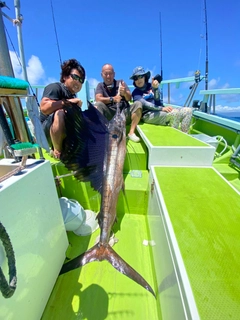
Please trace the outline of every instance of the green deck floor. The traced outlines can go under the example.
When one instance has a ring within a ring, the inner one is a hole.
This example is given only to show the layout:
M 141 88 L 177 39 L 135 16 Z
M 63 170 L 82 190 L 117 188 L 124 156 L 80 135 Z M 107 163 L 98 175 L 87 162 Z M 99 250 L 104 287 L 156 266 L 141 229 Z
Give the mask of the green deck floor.
M 127 277 L 115 270 L 109 263 L 105 262 L 93 262 L 59 277 L 45 310 L 42 320 L 65 320 L 77 319 L 100 320 L 107 319 L 118 320 L 157 320 L 161 319 L 158 312 L 157 301 L 150 293 Z M 125 214 L 115 227 L 116 237 L 120 240 L 113 248 L 148 281 L 155 291 L 156 290 L 155 281 L 152 271 L 152 265 L 149 252 L 150 248 L 143 245 L 142 241 L 148 238 L 146 226 L 145 216 L 130 214 Z M 79 237 L 70 232 L 69 238 L 72 249 L 67 256 L 72 258 L 78 255 L 94 243 L 96 237 L 99 233 L 99 229 L 90 237 Z
M 155 170 L 160 187 L 163 194 L 168 212 L 183 259 L 197 305 L 201 319 L 208 320 L 213 320 L 240 319 L 240 209 L 240 196 L 211 168 L 156 167 Z

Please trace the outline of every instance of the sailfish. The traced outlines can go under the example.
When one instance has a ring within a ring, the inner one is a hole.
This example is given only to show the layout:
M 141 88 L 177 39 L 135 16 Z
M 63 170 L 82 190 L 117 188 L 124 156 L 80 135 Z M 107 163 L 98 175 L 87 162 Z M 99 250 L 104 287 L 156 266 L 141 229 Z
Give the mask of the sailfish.
M 83 111 L 74 104 L 71 108 L 67 107 L 65 121 L 67 136 L 64 141 L 61 159 L 67 169 L 74 171 L 75 177 L 81 181 L 90 181 L 92 187 L 101 193 L 101 202 L 100 211 L 97 216 L 98 221 L 100 228 L 100 235 L 99 242 L 91 248 L 63 265 L 61 270 L 60 275 L 82 266 L 90 262 L 107 260 L 113 267 L 130 278 L 150 292 L 155 296 L 153 289 L 143 277 L 116 253 L 109 243 L 112 228 L 116 220 L 116 209 L 119 192 L 123 187 L 124 183 L 123 176 L 123 168 L 126 152 L 126 121 L 124 113 L 117 104 L 117 110 L 115 116 L 109 121 L 90 103 L 88 103 L 88 109 Z

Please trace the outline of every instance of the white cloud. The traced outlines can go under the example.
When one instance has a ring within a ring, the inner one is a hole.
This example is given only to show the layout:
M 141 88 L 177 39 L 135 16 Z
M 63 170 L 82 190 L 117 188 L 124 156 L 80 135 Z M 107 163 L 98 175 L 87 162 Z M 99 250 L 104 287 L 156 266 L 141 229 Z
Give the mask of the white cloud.
M 43 84 L 45 85 L 53 82 L 60 81 L 52 77 L 47 78 L 45 72 L 44 68 L 41 61 L 40 60 L 38 56 L 32 55 L 26 64 L 26 68 L 27 72 L 28 80 L 31 85 L 39 85 Z M 17 57 L 15 52 L 11 51 L 9 52 L 14 72 L 15 77 L 17 78 L 24 79 L 24 77 L 22 67 L 20 60 L 21 59 Z
M 221 88 L 222 89 L 226 89 L 230 87 L 229 83 L 225 83 Z
M 58 80 L 60 79 L 57 80 L 56 78 L 50 77 L 47 79 L 47 83 L 45 83 L 45 85 L 51 83 L 60 81 Z
M 37 56 L 32 55 L 28 62 L 27 69 L 28 81 L 29 79 L 30 84 L 35 85 L 40 83 L 41 81 L 41 80 L 45 79 L 45 72 L 44 70 L 41 62 Z
M 240 115 L 240 106 L 234 107 L 225 106 L 221 105 L 216 105 L 216 111 L 220 113 L 233 112 L 239 112 Z
M 10 57 L 12 64 L 13 69 L 15 77 L 18 78 L 23 79 L 22 70 L 21 64 L 19 58 L 17 57 L 15 52 L 11 51 L 9 51 Z
M 219 86 L 220 81 L 220 77 L 216 78 L 218 79 L 211 79 L 208 83 L 208 88 L 211 89 L 217 89 L 218 84 Z M 225 89 L 230 87 L 229 83 L 225 83 L 224 85 L 218 87 L 218 89 Z
M 31 85 L 35 85 L 40 83 L 45 77 L 45 73 L 41 62 L 37 56 L 32 55 L 27 64 L 26 67 L 27 72 L 28 80 Z M 24 78 L 22 66 L 19 58 L 17 57 L 15 52 L 11 51 L 10 52 L 10 56 L 14 72 L 15 77 L 23 79 Z
M 220 80 L 220 78 L 216 78 L 218 79 L 211 79 L 208 83 L 208 87 L 209 89 L 213 89 L 216 88 Z

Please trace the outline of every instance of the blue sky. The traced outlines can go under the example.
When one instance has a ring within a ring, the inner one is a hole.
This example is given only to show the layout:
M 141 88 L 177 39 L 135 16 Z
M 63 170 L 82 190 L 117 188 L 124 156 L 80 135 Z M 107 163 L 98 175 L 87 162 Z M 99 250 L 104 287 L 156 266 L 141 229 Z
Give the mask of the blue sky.
M 62 61 L 71 58 L 77 58 L 85 68 L 90 85 L 101 81 L 101 68 L 104 63 L 111 63 L 115 68 L 116 78 L 125 80 L 127 84 L 131 84 L 129 78 L 134 67 L 141 65 L 154 75 L 161 72 L 161 58 L 159 13 L 161 12 L 162 32 L 162 64 L 164 80 L 169 79 L 187 77 L 193 75 L 196 70 L 200 68 L 202 76 L 205 71 L 205 38 L 204 5 L 203 0 L 178 0 L 162 1 L 151 0 L 147 1 L 127 0 L 116 1 L 104 0 L 81 1 L 77 0 L 52 0 L 61 56 Z M 208 33 L 209 51 L 209 88 L 217 88 L 240 87 L 240 43 L 239 39 L 240 21 L 240 2 L 235 0 L 221 1 L 207 0 Z M 54 28 L 50 0 L 33 1 L 27 0 L 21 0 L 21 12 L 24 18 L 22 28 L 26 61 L 29 80 L 32 85 L 37 84 L 45 85 L 50 82 L 59 80 L 60 62 Z M 172 88 L 172 102 L 183 104 L 189 91 L 185 84 L 178 89 Z M 240 99 L 239 95 L 227 100 L 222 98 L 219 102 L 219 108 L 228 107 L 240 112 Z M 18 51 L 16 29 L 9 20 L 4 18 L 4 22 L 16 50 Z M 15 19 L 14 1 L 5 0 L 10 10 L 6 8 L 1 10 L 11 17 Z M 21 77 L 21 68 L 18 64 L 15 53 L 11 53 L 16 76 Z M 204 88 L 204 81 L 198 86 L 198 91 Z M 14 50 L 9 42 L 10 52 Z M 168 93 L 164 88 L 164 98 Z

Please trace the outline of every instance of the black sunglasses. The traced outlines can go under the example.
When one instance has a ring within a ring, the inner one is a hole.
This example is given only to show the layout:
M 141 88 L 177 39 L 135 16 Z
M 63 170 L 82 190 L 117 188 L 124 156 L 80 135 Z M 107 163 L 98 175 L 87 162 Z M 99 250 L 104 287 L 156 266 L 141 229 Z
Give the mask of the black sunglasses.
M 84 79 L 73 73 L 74 74 L 70 74 L 70 75 L 73 80 L 77 80 L 78 81 L 82 84 L 84 83 Z
M 137 75 L 139 76 L 134 76 L 133 79 L 134 81 L 138 81 L 136 80 L 141 79 L 145 76 L 143 75 Z

